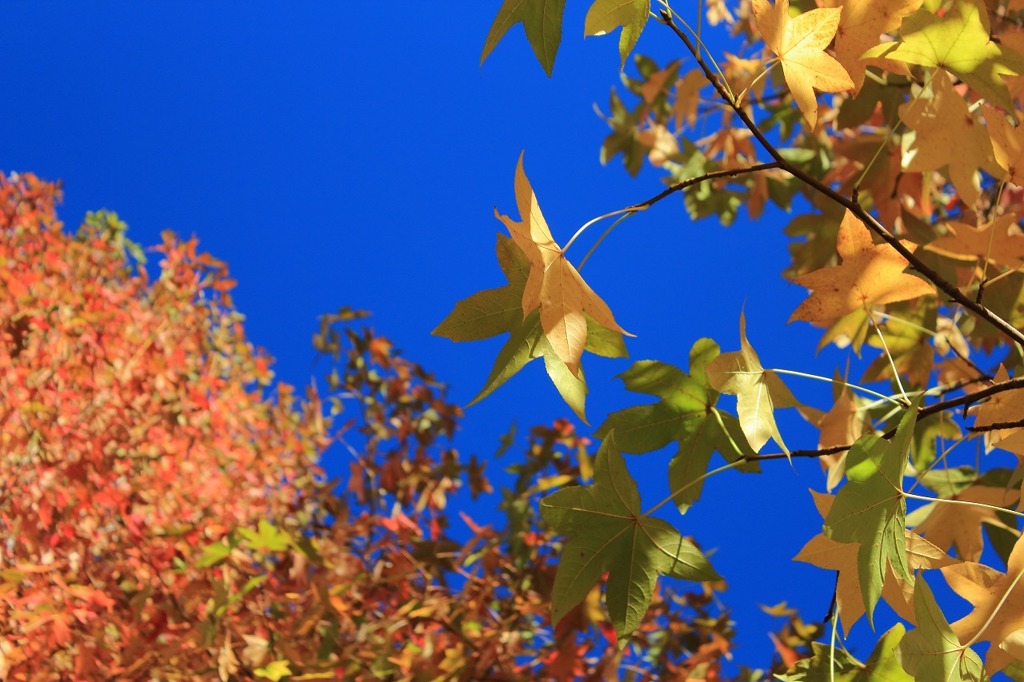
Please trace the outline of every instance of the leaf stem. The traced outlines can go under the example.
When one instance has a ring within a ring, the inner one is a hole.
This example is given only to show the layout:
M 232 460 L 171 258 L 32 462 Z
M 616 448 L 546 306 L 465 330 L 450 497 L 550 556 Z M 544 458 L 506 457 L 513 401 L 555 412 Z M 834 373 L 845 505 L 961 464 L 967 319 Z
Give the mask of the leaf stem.
M 769 162 L 743 168 L 724 169 L 710 172 L 674 184 L 653 197 L 630 206 L 597 216 L 581 226 L 562 248 L 563 255 L 583 232 L 596 223 L 606 218 L 621 215 L 625 218 L 644 210 L 655 204 L 674 193 L 709 180 L 732 177 L 781 167 L 777 162 Z M 583 262 L 590 256 L 589 251 Z M 603 234 L 598 243 L 603 239 Z
M 829 671 L 830 675 L 830 682 L 835 682 L 835 654 L 837 637 L 838 621 L 838 617 L 833 617 L 832 622 L 830 642 L 830 667 Z
M 563 255 L 565 254 L 578 237 L 579 237 L 592 225 L 606 218 L 629 212 L 629 209 L 627 208 L 600 215 L 592 219 L 581 226 L 561 249 Z
M 834 379 L 822 376 L 791 370 L 773 368 L 769 370 L 778 374 L 784 374 L 831 383 L 839 383 L 839 384 L 875 397 L 883 401 L 889 402 L 904 408 L 904 404 L 893 398 L 867 388 L 841 380 Z
M 775 59 L 773 60 L 769 60 L 767 67 L 752 80 L 749 85 L 746 86 L 735 99 L 737 105 L 741 104 L 744 97 L 749 91 L 769 74 L 777 65 L 781 63 L 781 60 Z
M 576 267 L 577 271 L 581 271 L 583 267 L 596 249 L 609 234 L 624 220 L 634 214 L 632 213 L 627 213 L 616 220 L 604 231 L 587 252 Z
M 1024 518 L 1024 513 L 996 506 L 978 502 L 946 498 L 938 498 L 923 496 L 907 492 L 901 492 L 901 496 L 911 499 L 932 503 L 947 503 L 964 505 L 982 508 L 998 512 L 1005 512 L 1020 518 Z
M 673 491 L 666 497 L 645 512 L 644 511 L 643 516 L 649 516 L 666 504 L 676 498 L 675 497 L 689 488 L 706 479 L 723 472 L 741 466 L 748 461 L 744 458 L 739 459 L 717 468 L 706 472 L 692 481 L 678 489 Z
M 905 388 L 902 383 L 899 372 L 892 355 L 888 347 L 884 336 L 869 307 L 865 306 L 865 310 L 871 323 L 875 330 L 878 336 L 893 373 L 894 378 L 906 405 L 910 402 Z

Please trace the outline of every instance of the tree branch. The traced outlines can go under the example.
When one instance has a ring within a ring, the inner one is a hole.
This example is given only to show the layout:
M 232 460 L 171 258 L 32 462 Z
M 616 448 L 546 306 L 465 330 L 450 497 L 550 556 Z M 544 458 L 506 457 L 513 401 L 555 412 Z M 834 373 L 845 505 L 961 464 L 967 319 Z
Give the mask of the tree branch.
M 781 168 L 780 163 L 776 161 L 743 168 L 727 169 L 709 172 L 704 174 L 672 185 L 665 190 L 651 198 L 623 209 L 622 213 L 630 214 L 644 210 L 674 193 L 703 182 L 720 178 L 731 177 L 777 168 Z
M 919 419 L 957 407 L 969 405 L 982 399 L 1009 390 L 1024 389 L 1024 377 L 1019 377 L 986 388 L 972 393 L 963 395 L 953 399 L 936 403 L 919 409 L 917 418 Z M 854 444 L 849 444 L 811 450 L 793 450 L 788 455 L 784 453 L 772 453 L 764 455 L 745 456 L 739 459 L 750 462 L 793 458 L 816 458 L 849 450 Z M 1012 422 L 998 423 L 981 427 L 967 427 L 967 431 L 976 432 L 990 431 L 1005 428 L 1024 427 L 1024 420 Z M 882 434 L 882 439 L 891 439 L 897 431 L 895 427 Z
M 670 12 L 663 9 L 660 13 L 660 20 L 675 33 L 694 57 L 705 76 L 722 98 L 732 109 L 765 150 L 777 162 L 778 166 L 821 194 L 849 210 L 870 229 L 908 261 L 912 267 L 946 294 L 954 301 L 989 323 L 1015 343 L 1024 347 L 1024 333 L 981 304 L 971 299 L 907 249 L 897 238 L 855 200 L 844 196 L 783 158 L 776 148 L 770 143 L 747 112 L 732 98 L 717 76 L 712 72 L 691 40 L 675 23 Z
M 997 422 L 981 426 L 968 426 L 967 430 L 974 433 L 981 432 L 988 432 L 998 430 L 1007 429 L 1024 428 L 1024 419 L 1005 422 Z

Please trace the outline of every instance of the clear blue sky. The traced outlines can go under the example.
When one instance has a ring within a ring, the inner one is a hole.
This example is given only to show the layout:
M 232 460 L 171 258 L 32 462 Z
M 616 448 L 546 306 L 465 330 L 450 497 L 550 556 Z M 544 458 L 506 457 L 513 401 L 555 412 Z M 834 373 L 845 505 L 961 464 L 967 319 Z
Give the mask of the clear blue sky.
M 514 215 L 513 173 L 520 150 L 526 149 L 526 168 L 555 236 L 561 243 L 590 218 L 649 197 L 663 188 L 654 172 L 632 180 L 618 162 L 602 168 L 597 151 L 607 129 L 593 111 L 594 102 L 607 111 L 608 93 L 620 78 L 616 38 L 582 40 L 584 3 L 570 2 L 553 80 L 545 77 L 517 26 L 481 69 L 479 53 L 499 0 L 453 2 L 219 3 L 5 3 L 0 13 L 4 63 L 0 78 L 6 102 L 0 120 L 0 167 L 64 181 L 66 197 L 60 215 L 73 227 L 89 209 L 117 210 L 137 242 L 156 244 L 163 229 L 199 236 L 202 247 L 228 262 L 239 284 L 235 294 L 251 339 L 277 357 L 278 378 L 300 385 L 310 381 L 311 339 L 317 316 L 343 305 L 372 310 L 375 328 L 450 384 L 453 400 L 465 404 L 481 386 L 502 341 L 455 344 L 428 334 L 460 297 L 504 283 L 493 254 L 497 223 L 492 207 Z M 636 339 L 628 341 L 632 359 L 657 358 L 686 367 L 688 348 L 700 336 L 712 336 L 728 351 L 738 348 L 737 316 L 745 305 L 749 334 L 765 365 L 831 374 L 846 358 L 832 348 L 815 355 L 819 331 L 784 321 L 806 293 L 779 276 L 788 259 L 781 228 L 789 218 L 774 211 L 752 224 L 744 214 L 733 228 L 691 222 L 675 198 L 620 226 L 587 263 L 586 277 Z M 776 624 L 756 607 L 788 600 L 813 621 L 828 609 L 834 574 L 789 561 L 821 526 L 806 488 L 824 489 L 817 462 L 777 464 L 761 477 L 727 473 L 708 482 L 704 499 L 685 517 L 666 517 L 715 553 L 712 560 L 731 585 L 725 596 L 739 624 L 739 661 L 766 664 L 772 648 L 765 633 Z M 488 459 L 511 421 L 525 427 L 569 414 L 536 362 L 468 414 L 455 446 Z M 636 401 L 613 379 L 629 362 L 587 357 L 591 424 Z M 663 497 L 669 452 L 629 459 L 648 501 Z M 638 48 L 662 62 L 683 55 L 664 29 L 650 25 Z M 814 447 L 814 434 L 793 414 L 782 421 L 790 447 Z M 789 382 L 798 397 L 827 409 L 828 386 Z M 855 629 L 873 640 L 863 620 Z

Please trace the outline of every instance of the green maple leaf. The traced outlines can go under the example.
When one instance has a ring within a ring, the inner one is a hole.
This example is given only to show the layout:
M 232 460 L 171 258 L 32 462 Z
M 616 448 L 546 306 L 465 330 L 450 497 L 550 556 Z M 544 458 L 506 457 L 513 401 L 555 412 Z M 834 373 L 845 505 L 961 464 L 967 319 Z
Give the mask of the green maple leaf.
M 569 537 L 562 551 L 552 593 L 552 620 L 557 624 L 566 613 L 582 601 L 607 571 L 606 602 L 621 645 L 625 643 L 641 621 L 650 603 L 657 578 L 664 575 L 690 580 L 707 581 L 720 579 L 704 555 L 668 523 L 641 513 L 639 492 L 614 441 L 614 433 L 608 433 L 594 460 L 594 485 L 567 487 L 543 499 L 540 504 L 541 516 L 555 530 Z
M 600 149 L 600 163 L 607 164 L 619 154 L 623 154 L 623 162 L 630 175 L 636 176 L 642 169 L 648 150 L 638 139 L 637 128 L 644 113 L 644 107 L 639 104 L 635 111 L 630 111 L 613 88 L 610 95 L 610 105 L 611 115 L 603 118 L 612 130 L 604 140 Z
M 659 449 L 695 431 L 695 423 L 703 419 L 714 406 L 719 394 L 708 386 L 705 370 L 708 363 L 719 355 L 719 347 L 713 340 L 705 338 L 695 342 L 690 351 L 690 375 L 671 365 L 657 361 L 638 361 L 619 376 L 627 390 L 658 397 L 660 401 L 656 403 L 631 407 L 610 414 L 594 435 L 601 438 L 614 429 L 617 442 L 623 451 L 638 454 Z
M 550 78 L 556 55 L 561 39 L 563 15 L 565 0 L 504 0 L 486 38 L 480 60 L 481 65 L 511 27 L 518 23 L 522 23 L 528 40 L 538 60 Z
M 914 610 L 918 628 L 905 635 L 898 646 L 904 669 L 918 680 L 942 680 L 946 682 L 978 682 L 987 679 L 982 662 L 974 651 L 962 645 L 938 606 L 928 585 L 922 578 L 915 581 L 914 598 Z
M 858 552 L 858 571 L 862 596 L 869 622 L 873 624 L 872 617 L 874 608 L 881 594 L 887 569 L 890 565 L 895 574 L 909 582 L 913 581 L 907 562 L 905 527 L 906 503 L 902 489 L 902 480 L 913 435 L 920 398 L 907 410 L 891 443 L 875 435 L 864 436 L 858 439 L 848 453 L 846 461 L 847 484 L 839 491 L 824 524 L 825 535 L 836 541 L 861 543 Z
M 502 287 L 481 291 L 457 303 L 454 310 L 431 333 L 456 341 L 473 341 L 485 339 L 512 330 L 523 318 L 521 300 L 522 292 L 529 273 L 529 261 L 525 254 L 510 238 L 499 233 L 496 246 L 498 262 L 509 283 Z
M 901 667 L 899 660 L 893 653 L 905 630 L 902 624 L 897 624 L 880 639 L 867 662 L 863 664 L 846 651 L 836 649 L 833 653 L 828 645 L 812 641 L 813 656 L 800 660 L 788 673 L 775 677 L 786 682 L 819 682 L 825 680 L 834 680 L 834 682 L 914 682 L 914 678 L 910 677 Z M 942 678 L 921 677 L 915 679 L 926 680 L 941 680 Z
M 254 531 L 248 528 L 239 529 L 240 534 L 251 549 L 275 552 L 287 550 L 292 544 L 291 538 L 276 527 L 265 520 L 260 520 L 258 524 L 258 530 Z
M 635 45 L 650 15 L 650 0 L 595 0 L 588 11 L 585 21 L 584 36 L 603 35 L 622 26 L 619 45 L 622 68 L 628 55 Z
M 784 229 L 785 234 L 794 239 L 788 246 L 791 257 L 791 264 L 784 273 L 787 277 L 791 278 L 836 264 L 836 236 L 845 211 L 839 204 L 822 202 L 822 206 L 816 206 L 821 213 L 810 213 L 794 217 Z
M 705 473 L 712 454 L 717 450 L 728 462 L 756 454 L 749 446 L 736 418 L 714 408 L 719 393 L 708 385 L 706 367 L 719 353 L 719 347 L 713 340 L 705 338 L 695 342 L 690 352 L 690 375 L 669 364 L 656 361 L 638 361 L 620 376 L 628 390 L 658 397 L 660 402 L 632 407 L 612 413 L 595 433 L 599 438 L 614 430 L 617 444 L 624 452 L 643 453 L 659 449 L 674 441 L 678 441 L 678 451 L 670 463 L 669 476 L 671 490 L 679 491 L 674 500 L 682 512 L 698 499 L 702 488 L 701 476 Z M 756 461 L 740 468 L 746 471 L 759 471 Z
M 988 11 L 981 0 L 959 0 L 941 17 L 926 9 L 918 10 L 904 19 L 899 30 L 900 42 L 880 44 L 865 52 L 862 58 L 884 57 L 922 66 L 942 68 L 957 76 L 990 102 L 998 104 L 1009 113 L 1015 110 L 1002 76 L 1024 74 L 1024 56 L 992 40 L 990 34 Z
M 559 357 L 543 333 L 538 310 L 523 318 L 521 302 L 530 267 L 529 259 L 510 237 L 498 233 L 497 238 L 497 259 L 509 283 L 504 286 L 479 292 L 457 303 L 454 309 L 431 333 L 457 341 L 475 341 L 506 333 L 510 336 L 499 353 L 483 388 L 469 404 L 474 404 L 489 395 L 535 358 L 543 358 L 548 375 L 563 399 L 584 422 L 587 387 L 581 367 L 578 376 L 574 375 Z M 587 316 L 588 335 L 585 350 L 607 357 L 625 357 L 627 352 L 621 335 L 596 323 Z
M 253 671 L 257 677 L 269 679 L 274 682 L 278 682 L 287 677 L 291 676 L 292 672 L 290 669 L 289 661 L 282 659 L 273 661 L 266 666 L 257 668 Z
M 737 396 L 737 412 L 742 430 L 755 453 L 771 438 L 788 454 L 788 450 L 783 441 L 774 418 L 774 408 L 797 407 L 799 403 L 775 372 L 763 368 L 756 353 L 746 338 L 745 329 L 745 317 L 741 312 L 740 323 L 741 351 L 720 354 L 706 368 L 709 384 L 721 392 Z

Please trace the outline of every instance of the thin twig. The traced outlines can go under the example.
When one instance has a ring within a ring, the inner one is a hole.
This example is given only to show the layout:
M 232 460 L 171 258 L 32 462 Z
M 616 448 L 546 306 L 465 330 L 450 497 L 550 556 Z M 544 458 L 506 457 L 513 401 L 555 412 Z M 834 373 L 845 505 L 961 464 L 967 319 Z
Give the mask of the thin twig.
M 709 172 L 699 176 L 682 181 L 671 186 L 653 197 L 623 209 L 624 213 L 635 213 L 646 209 L 670 195 L 694 185 L 710 180 L 728 177 L 733 177 L 750 173 L 754 173 L 766 170 L 781 168 L 780 163 L 776 161 L 742 168 L 726 169 Z

